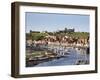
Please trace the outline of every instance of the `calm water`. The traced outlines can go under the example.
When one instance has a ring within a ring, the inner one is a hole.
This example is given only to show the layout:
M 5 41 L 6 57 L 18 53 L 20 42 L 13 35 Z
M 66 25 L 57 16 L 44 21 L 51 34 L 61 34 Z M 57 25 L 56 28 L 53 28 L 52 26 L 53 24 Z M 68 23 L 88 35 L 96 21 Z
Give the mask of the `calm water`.
M 64 55 L 67 57 L 58 58 L 60 59 L 54 59 L 46 62 L 46 61 L 38 64 L 33 67 L 36 67 L 49 66 L 56 66 L 69 65 L 77 65 L 75 64 L 80 65 L 84 65 L 89 64 L 89 54 L 87 54 L 86 49 L 81 49 L 71 48 L 67 48 L 69 49 L 65 49 L 64 51 L 68 51 L 69 53 Z M 78 64 L 79 62 L 77 61 L 81 61 L 80 64 Z M 56 49 L 57 51 L 57 48 Z M 86 62 L 87 62 L 87 63 L 86 64 Z M 32 68 L 32 65 L 31 66 Z
M 54 59 L 54 60 L 42 63 L 41 63 L 35 66 L 55 66 L 68 65 L 76 65 L 77 61 L 80 60 L 86 61 L 86 59 L 89 63 L 89 55 L 85 54 L 86 50 L 71 50 L 71 51 L 66 57 L 58 59 Z

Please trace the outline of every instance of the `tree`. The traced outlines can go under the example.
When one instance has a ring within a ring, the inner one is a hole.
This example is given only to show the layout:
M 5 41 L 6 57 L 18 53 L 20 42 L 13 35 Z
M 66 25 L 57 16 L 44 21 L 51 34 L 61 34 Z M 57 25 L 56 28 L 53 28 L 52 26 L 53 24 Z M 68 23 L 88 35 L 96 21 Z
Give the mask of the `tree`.
M 49 35 L 46 33 L 34 33 L 32 36 L 32 40 L 41 40 L 45 38 L 45 36 Z
M 32 39 L 31 35 L 29 34 L 31 33 L 26 33 L 26 40 Z
M 67 28 L 65 28 L 64 32 L 67 33 Z

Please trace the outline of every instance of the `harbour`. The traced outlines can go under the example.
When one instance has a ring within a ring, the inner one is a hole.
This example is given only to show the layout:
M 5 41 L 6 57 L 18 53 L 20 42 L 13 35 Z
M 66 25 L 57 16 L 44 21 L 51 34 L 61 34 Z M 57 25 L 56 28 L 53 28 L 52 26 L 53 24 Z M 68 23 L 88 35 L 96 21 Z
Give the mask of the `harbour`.
M 38 48 L 35 44 L 35 46 L 33 45 L 29 51 L 32 52 L 34 52 L 35 49 L 35 52 L 37 48 L 37 52 L 41 52 L 39 53 L 40 55 L 35 56 L 31 56 L 33 55 L 29 53 L 31 57 L 28 59 L 26 61 L 27 65 L 26 63 L 26 67 L 31 67 L 35 66 L 33 67 L 49 66 L 54 66 L 69 65 L 84 65 L 89 64 L 89 55 L 88 46 L 82 46 L 84 47 L 80 46 L 82 47 L 77 46 L 73 45 L 75 46 L 70 45 L 72 46 L 65 46 L 61 45 L 63 46 L 59 45 L 61 46 L 55 45 L 38 45 Z

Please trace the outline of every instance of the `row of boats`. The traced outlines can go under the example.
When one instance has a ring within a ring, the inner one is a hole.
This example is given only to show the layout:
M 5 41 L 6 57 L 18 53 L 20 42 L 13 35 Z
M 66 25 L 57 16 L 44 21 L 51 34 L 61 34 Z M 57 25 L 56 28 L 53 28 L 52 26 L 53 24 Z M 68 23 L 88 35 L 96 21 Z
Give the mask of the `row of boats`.
M 58 46 L 48 46 L 43 45 L 36 47 L 35 46 L 31 47 L 34 49 L 37 48 L 39 51 L 39 49 L 45 51 L 43 52 L 47 55 L 43 56 L 44 55 L 37 56 L 33 57 L 35 56 L 31 56 L 27 61 L 28 64 L 29 62 L 28 66 L 31 62 L 33 64 L 31 65 L 36 65 L 40 63 L 50 61 L 56 59 L 67 57 L 71 54 L 72 50 L 78 49 L 78 48 L 68 47 L 64 48 L 66 47 Z M 75 64 L 79 65 L 80 64 L 88 63 L 86 59 L 86 61 L 82 60 L 77 60 Z M 81 49 L 79 49 L 79 50 L 80 50 Z

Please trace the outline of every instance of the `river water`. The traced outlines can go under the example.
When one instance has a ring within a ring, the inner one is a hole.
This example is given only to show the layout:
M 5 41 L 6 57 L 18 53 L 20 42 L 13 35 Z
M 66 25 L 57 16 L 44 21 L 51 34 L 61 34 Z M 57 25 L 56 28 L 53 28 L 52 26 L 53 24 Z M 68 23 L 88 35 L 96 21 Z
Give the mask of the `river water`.
M 65 57 L 62 57 L 58 59 L 55 59 L 48 61 L 43 62 L 36 65 L 33 67 L 37 67 L 50 66 L 56 66 L 69 65 L 85 65 L 89 64 L 89 52 L 88 54 L 86 49 L 70 48 L 66 48 L 68 49 L 64 51 L 68 51 L 70 53 L 66 54 L 65 53 Z M 32 66 L 31 65 L 31 67 L 32 67 Z
M 80 49 L 81 50 L 71 49 L 69 54 L 66 54 L 66 57 L 58 58 L 60 59 L 55 59 L 51 61 L 41 63 L 37 65 L 36 66 L 36 67 L 45 66 L 56 66 L 69 65 L 74 65 L 78 64 L 78 61 L 81 61 L 81 64 L 79 65 L 84 65 L 89 64 L 89 54 L 86 53 L 86 50 Z M 87 61 L 87 63 L 84 62 Z

